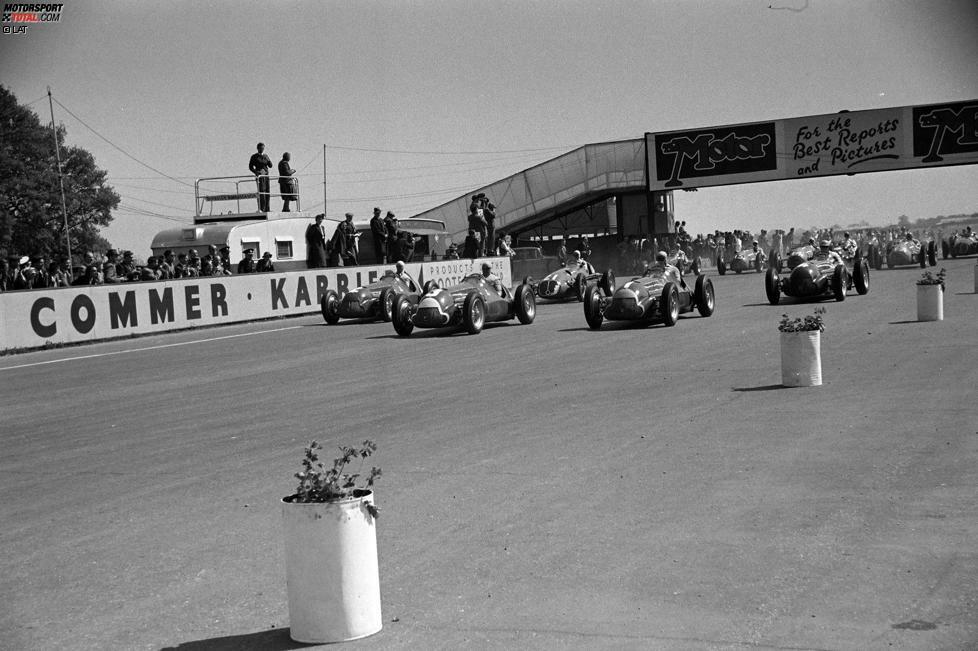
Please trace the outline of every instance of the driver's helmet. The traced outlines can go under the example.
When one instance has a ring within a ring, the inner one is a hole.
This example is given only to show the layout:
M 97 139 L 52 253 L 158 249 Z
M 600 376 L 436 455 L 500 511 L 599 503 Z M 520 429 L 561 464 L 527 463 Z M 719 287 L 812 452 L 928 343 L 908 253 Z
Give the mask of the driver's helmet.
M 907 232 L 906 235 L 906 239 L 907 241 L 911 241 L 913 240 L 913 236 L 911 232 Z
M 667 260 L 667 253 L 664 251 L 658 251 L 655 257 L 656 262 L 663 264 L 665 264 Z
M 831 242 L 828 240 L 823 240 L 819 242 L 819 246 L 821 250 L 825 251 L 829 250 L 831 246 Z
M 395 267 L 396 271 L 398 274 L 402 273 L 405 269 L 405 264 L 404 262 L 400 260 L 396 262 Z

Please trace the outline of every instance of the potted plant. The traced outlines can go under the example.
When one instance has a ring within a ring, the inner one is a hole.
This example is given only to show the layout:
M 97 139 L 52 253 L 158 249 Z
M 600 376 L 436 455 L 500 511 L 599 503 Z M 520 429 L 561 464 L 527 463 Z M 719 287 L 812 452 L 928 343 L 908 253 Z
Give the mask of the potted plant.
M 929 270 L 922 273 L 921 277 L 917 282 L 917 315 L 918 321 L 938 321 L 943 320 L 943 296 L 945 289 L 946 268 L 942 268 L 939 272 L 935 274 Z
M 294 475 L 299 482 L 294 494 L 282 499 L 290 628 L 290 637 L 297 642 L 326 643 L 358 639 L 378 632 L 382 626 L 375 522 L 379 511 L 374 504 L 372 487 L 382 471 L 374 466 L 365 476 L 361 471 L 364 461 L 376 451 L 376 444 L 366 439 L 359 447 L 339 446 L 340 454 L 328 465 L 318 459 L 323 447 L 316 440 L 306 447 L 301 470 Z M 353 473 L 350 466 L 358 461 L 360 467 Z
M 790 317 L 786 314 L 782 315 L 779 325 L 782 369 L 782 384 L 787 387 L 818 386 L 822 384 L 820 350 L 820 335 L 824 330 L 823 316 L 825 308 L 815 307 L 813 314 L 802 317 Z

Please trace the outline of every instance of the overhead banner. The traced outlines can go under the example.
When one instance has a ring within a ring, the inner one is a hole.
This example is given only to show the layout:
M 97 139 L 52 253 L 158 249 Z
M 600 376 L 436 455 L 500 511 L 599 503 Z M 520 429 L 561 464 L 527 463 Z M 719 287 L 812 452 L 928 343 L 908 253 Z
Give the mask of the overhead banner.
M 978 99 L 961 102 L 857 111 L 689 130 L 645 134 L 650 190 L 655 191 L 894 170 L 978 163 Z

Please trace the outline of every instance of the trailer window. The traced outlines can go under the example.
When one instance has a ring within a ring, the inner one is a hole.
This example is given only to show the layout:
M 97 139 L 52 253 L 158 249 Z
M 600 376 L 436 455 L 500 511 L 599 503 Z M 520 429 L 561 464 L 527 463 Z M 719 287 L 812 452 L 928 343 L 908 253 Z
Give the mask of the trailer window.
M 293 244 L 292 238 L 276 238 L 276 256 L 278 260 L 286 259 L 290 259 L 294 257 Z

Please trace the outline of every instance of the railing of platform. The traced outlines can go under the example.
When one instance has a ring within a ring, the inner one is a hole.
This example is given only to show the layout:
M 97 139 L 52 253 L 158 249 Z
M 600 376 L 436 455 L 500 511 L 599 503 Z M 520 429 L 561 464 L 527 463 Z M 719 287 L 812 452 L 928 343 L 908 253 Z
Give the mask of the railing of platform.
M 195 204 L 197 217 L 204 216 L 204 206 L 210 206 L 207 215 L 211 216 L 215 215 L 214 208 L 215 203 L 234 201 L 236 208 L 235 213 L 260 212 L 259 189 L 259 176 L 244 176 L 214 177 L 199 178 L 195 180 Z M 283 198 L 288 195 L 295 205 L 294 210 L 301 211 L 299 197 L 299 179 L 294 176 L 265 176 L 260 178 L 268 179 L 268 201 L 275 197 Z M 292 184 L 293 192 L 280 192 L 279 179 L 289 179 Z M 255 210 L 242 210 L 241 204 L 242 200 L 256 200 Z M 218 191 L 225 188 L 230 190 L 233 186 L 233 191 L 223 192 Z M 255 191 L 243 191 L 248 189 L 249 183 Z M 223 214 L 218 211 L 217 215 Z

